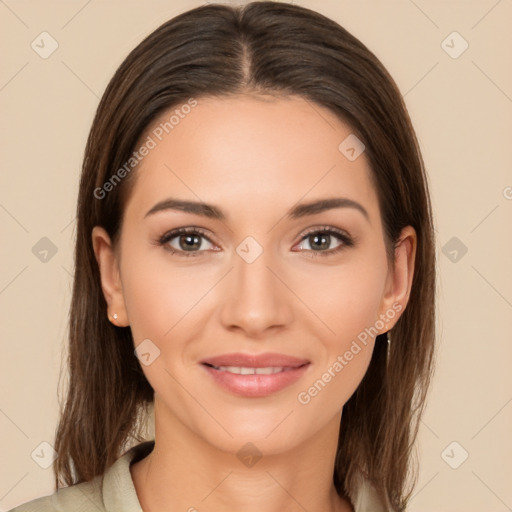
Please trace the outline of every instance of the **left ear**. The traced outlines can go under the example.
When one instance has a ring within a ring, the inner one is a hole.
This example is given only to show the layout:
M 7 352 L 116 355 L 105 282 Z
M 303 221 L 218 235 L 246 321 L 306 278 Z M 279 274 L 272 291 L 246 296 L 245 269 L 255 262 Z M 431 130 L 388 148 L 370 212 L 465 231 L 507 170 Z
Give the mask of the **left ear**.
M 385 295 L 382 300 L 380 313 L 388 317 L 386 313 L 392 309 L 394 312 L 393 318 L 388 321 L 382 333 L 386 332 L 392 328 L 398 320 L 401 314 L 405 309 L 409 299 L 413 278 L 415 266 L 415 257 L 417 245 L 417 237 L 416 232 L 412 226 L 405 226 L 401 232 L 394 253 L 394 261 L 392 267 L 388 273 Z

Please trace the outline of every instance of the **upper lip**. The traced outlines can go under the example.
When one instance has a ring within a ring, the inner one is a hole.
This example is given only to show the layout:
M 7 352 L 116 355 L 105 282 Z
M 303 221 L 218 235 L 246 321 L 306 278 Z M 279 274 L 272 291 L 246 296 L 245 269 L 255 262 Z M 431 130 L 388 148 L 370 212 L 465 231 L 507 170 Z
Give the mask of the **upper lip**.
M 206 358 L 201 361 L 202 364 L 209 364 L 215 366 L 222 366 L 245 367 L 254 368 L 277 367 L 299 367 L 310 362 L 308 360 L 288 355 L 276 353 L 248 354 L 240 353 L 230 353 Z

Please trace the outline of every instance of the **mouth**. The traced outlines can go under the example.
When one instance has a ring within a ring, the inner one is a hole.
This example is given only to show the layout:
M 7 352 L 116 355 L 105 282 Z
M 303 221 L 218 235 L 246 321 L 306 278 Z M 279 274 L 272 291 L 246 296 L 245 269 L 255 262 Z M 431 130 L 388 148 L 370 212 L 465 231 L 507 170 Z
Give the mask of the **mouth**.
M 217 366 L 207 363 L 202 363 L 208 366 L 217 370 L 239 375 L 269 375 L 283 372 L 288 371 L 292 371 L 303 366 L 303 365 L 296 367 L 283 367 L 275 366 L 263 367 L 223 366 Z
M 220 386 L 223 390 L 235 395 L 247 397 L 265 397 L 277 392 L 291 385 L 299 380 L 311 365 L 310 361 L 280 354 L 271 354 L 249 355 L 239 353 L 213 357 L 200 362 L 215 383 Z

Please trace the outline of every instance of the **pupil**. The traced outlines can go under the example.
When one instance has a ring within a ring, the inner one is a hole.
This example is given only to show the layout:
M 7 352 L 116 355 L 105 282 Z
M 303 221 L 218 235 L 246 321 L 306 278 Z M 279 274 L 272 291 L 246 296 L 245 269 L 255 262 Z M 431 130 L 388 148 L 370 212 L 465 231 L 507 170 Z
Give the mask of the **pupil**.
M 198 249 L 202 243 L 197 235 L 190 235 L 186 234 L 188 235 L 182 235 L 180 239 L 180 240 L 180 244 L 182 248 L 189 249 Z M 184 244 L 181 244 L 182 240 L 186 240 Z
M 319 243 L 320 247 L 318 248 L 322 248 L 324 249 L 328 248 L 329 244 L 328 240 L 329 240 L 330 235 L 322 234 L 320 235 L 316 234 L 311 237 L 314 241 L 312 245 L 313 248 L 315 244 Z M 323 243 L 318 241 L 323 239 Z

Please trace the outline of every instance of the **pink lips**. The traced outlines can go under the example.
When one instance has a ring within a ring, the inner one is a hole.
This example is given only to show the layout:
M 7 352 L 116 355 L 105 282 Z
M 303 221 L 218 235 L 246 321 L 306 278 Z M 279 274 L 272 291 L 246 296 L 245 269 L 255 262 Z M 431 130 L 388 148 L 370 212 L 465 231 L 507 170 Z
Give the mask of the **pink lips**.
M 207 358 L 201 361 L 204 368 L 210 374 L 214 381 L 225 389 L 238 395 L 249 397 L 265 397 L 286 387 L 297 381 L 311 365 L 308 360 L 282 354 L 273 353 L 255 354 L 232 353 Z M 270 374 L 238 374 L 223 370 L 217 367 L 272 368 L 282 367 L 283 371 Z

